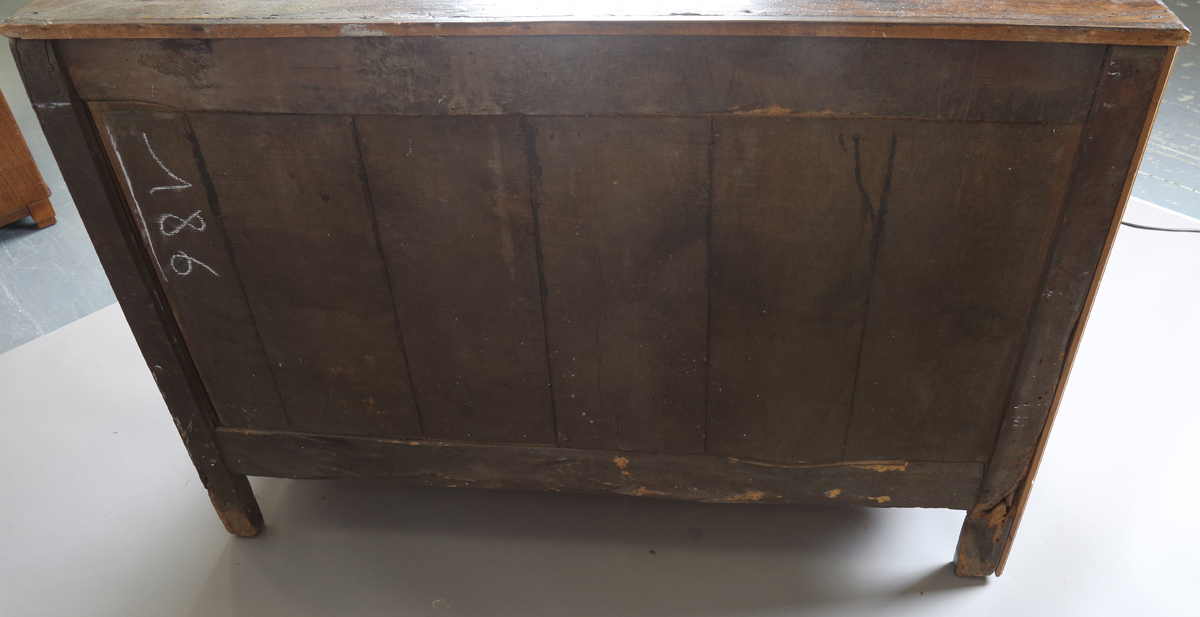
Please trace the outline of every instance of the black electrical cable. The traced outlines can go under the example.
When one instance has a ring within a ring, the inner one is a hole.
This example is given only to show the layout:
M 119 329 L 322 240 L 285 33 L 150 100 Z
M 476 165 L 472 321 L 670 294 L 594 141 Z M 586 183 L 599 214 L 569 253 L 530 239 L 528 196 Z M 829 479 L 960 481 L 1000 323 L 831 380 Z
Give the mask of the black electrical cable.
M 1164 228 L 1141 225 L 1124 221 L 1120 224 L 1139 229 L 1157 231 L 1187 233 L 1200 233 L 1200 229 L 1188 229 Z

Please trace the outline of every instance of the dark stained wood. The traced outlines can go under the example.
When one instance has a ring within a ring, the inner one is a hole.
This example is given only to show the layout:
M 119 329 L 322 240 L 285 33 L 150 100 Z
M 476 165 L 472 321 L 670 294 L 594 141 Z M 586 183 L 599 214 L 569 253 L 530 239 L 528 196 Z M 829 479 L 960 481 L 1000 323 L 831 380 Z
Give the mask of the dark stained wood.
M 889 189 L 881 194 L 883 216 L 845 452 L 848 460 L 987 461 L 1037 288 L 1055 218 L 1067 190 L 1080 133 L 1078 126 L 926 123 L 896 123 L 895 165 Z
M 1174 54 L 1163 48 L 1112 47 L 1109 53 L 1088 123 L 1083 134 L 1071 192 L 1060 216 L 1056 240 L 1039 287 L 1039 299 L 982 488 L 974 511 L 996 518 L 1003 512 L 1002 533 L 992 538 L 993 550 L 967 555 L 960 554 L 959 573 L 995 571 L 1008 551 L 1006 547 L 1032 487 L 1035 458 L 1048 437 L 1050 415 L 1061 399 L 1069 366 L 1074 354 L 1128 195 L 1137 164 L 1146 141 Z M 972 523 L 969 518 L 962 533 L 965 543 Z
M 707 448 L 712 454 L 790 462 L 841 462 L 865 315 L 882 194 L 886 195 L 894 160 L 894 124 L 880 121 L 808 118 L 724 117 L 715 119 L 714 184 L 711 261 L 711 324 Z
M 220 447 L 227 464 L 242 474 L 297 478 L 374 478 L 429 485 L 612 493 L 713 502 L 744 502 L 861 505 L 875 507 L 923 506 L 961 509 L 970 504 L 983 469 L 979 463 L 933 463 L 855 464 L 803 467 L 775 466 L 748 463 L 711 456 L 646 454 L 531 446 L 513 446 L 318 436 L 293 433 L 221 428 L 219 432 Z
M 539 118 L 526 121 L 546 287 L 546 323 L 559 444 L 568 447 L 683 454 L 704 453 L 705 384 L 707 351 L 707 302 L 710 119 L 706 118 Z
M 215 413 L 193 366 L 180 331 L 175 323 L 140 236 L 121 195 L 85 104 L 78 98 L 63 69 L 52 43 L 37 41 L 13 41 L 13 53 L 42 128 L 118 300 L 201 479 L 227 531 L 242 536 L 254 536 L 263 526 L 262 516 L 246 477 L 230 471 L 223 463 L 215 441 Z
M 947 119 L 1078 123 L 1084 120 L 1104 53 L 1104 46 L 948 41 L 758 37 L 583 37 L 493 37 L 225 40 L 83 40 L 62 42 L 73 79 L 85 99 L 153 102 L 181 109 L 283 113 L 446 115 L 546 115 L 759 113 L 774 114 L 860 114 Z
M 426 437 L 437 439 L 553 444 L 555 439 L 528 174 L 522 132 L 515 118 L 378 117 L 359 117 L 356 122 L 372 198 Z
M 967 508 L 957 559 L 962 576 L 992 573 L 1008 551 L 1048 431 L 1163 79 L 1167 45 L 1186 42 L 1188 32 L 1156 0 L 896 0 L 764 0 L 748 8 L 708 5 L 588 6 L 586 15 L 501 1 L 369 0 L 224 4 L 203 9 L 180 2 L 41 0 L 3 29 L 8 35 L 89 38 L 15 46 L 32 97 L 105 266 L 197 468 L 230 532 L 252 536 L 263 524 L 245 475 L 389 478 L 425 484 L 594 491 L 700 500 Z M 214 292 L 179 285 L 210 274 Z M 281 404 L 272 408 L 265 363 Z
M 114 161 L 124 195 L 148 249 L 188 346 L 222 426 L 284 430 L 290 428 L 278 390 L 216 212 L 218 198 L 198 166 L 196 144 L 185 114 L 141 111 L 104 111 L 92 108 L 110 161 Z
M 422 434 L 401 345 L 389 286 L 369 209 L 350 117 L 279 116 L 192 114 L 190 119 L 197 141 L 204 182 L 210 182 L 239 274 L 292 427 L 300 431 L 328 434 L 418 437 Z
M 81 4 L 72 0 L 38 0 L 9 19 L 0 33 L 25 38 L 335 37 L 439 35 L 667 34 L 774 35 L 1008 40 L 1162 45 L 1187 43 L 1188 31 L 1158 0 L 900 0 L 885 2 L 866 0 L 764 0 L 736 4 L 677 0 L 639 5 L 601 0 L 582 5 L 544 4 L 499 0 L 465 3 L 452 0 L 323 0 L 315 2 L 227 2 L 216 5 L 181 1 L 148 3 L 131 0 L 102 0 Z

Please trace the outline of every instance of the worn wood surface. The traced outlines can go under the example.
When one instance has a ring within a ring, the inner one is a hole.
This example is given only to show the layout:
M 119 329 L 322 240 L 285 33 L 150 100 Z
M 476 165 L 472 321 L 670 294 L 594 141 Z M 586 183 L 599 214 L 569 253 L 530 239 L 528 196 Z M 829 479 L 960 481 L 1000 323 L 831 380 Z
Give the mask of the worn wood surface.
M 465 486 L 611 493 L 701 501 L 862 505 L 876 507 L 922 506 L 961 509 L 971 503 L 983 466 L 977 463 L 888 462 L 805 467 L 769 466 L 710 456 L 619 453 L 595 450 L 318 436 L 293 433 L 220 428 L 218 437 L 225 463 L 243 474 L 298 478 L 373 478 L 436 486 Z
M 1011 122 L 1082 123 L 1103 61 L 1104 46 L 947 41 L 749 37 L 584 37 L 491 37 L 235 40 L 78 40 L 61 42 L 74 81 L 85 99 L 155 103 L 181 109 L 283 113 L 443 115 L 754 114 L 845 114 Z
M 1030 489 L 1035 455 L 1047 437 L 1049 415 L 1061 399 L 1069 360 L 1074 355 L 1101 270 L 1125 204 L 1138 157 L 1148 134 L 1153 111 L 1164 86 L 1169 56 L 1166 48 L 1112 47 L 1109 52 L 1087 125 L 1083 132 L 1071 189 L 1059 218 L 1055 242 L 1039 285 L 1038 305 L 1028 327 L 1027 339 L 978 500 L 965 524 L 958 557 L 960 575 L 985 575 L 996 571 Z
M 887 460 L 986 461 L 1043 262 L 1055 214 L 1066 190 L 1080 130 L 1075 126 L 971 124 L 836 119 L 730 119 L 719 122 L 715 180 L 709 450 L 717 453 L 792 461 Z
M 877 216 L 883 218 L 872 280 L 845 453 L 846 459 L 987 460 L 1035 294 L 1056 212 L 1066 192 L 1079 138 L 1078 127 L 1042 125 L 1007 126 L 992 124 L 968 125 L 924 123 L 897 127 L 893 177 L 878 197 Z
M 147 250 L 125 204 L 85 103 L 78 98 L 51 43 L 40 41 L 15 41 L 12 47 L 17 64 L 44 133 L 123 311 L 195 466 L 227 531 L 242 536 L 255 536 L 263 525 L 262 516 L 246 477 L 230 471 L 222 461 L 215 439 L 215 414 L 156 275 Z
M 668 453 L 704 453 L 708 328 L 708 240 L 710 119 L 702 118 L 538 118 L 525 121 L 546 288 L 546 324 L 559 442 L 568 447 Z
M 473 6 L 411 20 L 397 2 L 374 30 L 317 6 L 307 18 L 274 4 L 279 19 L 212 20 L 193 24 L 180 3 L 142 5 L 139 19 L 77 20 L 57 32 L 149 35 L 184 26 L 193 39 L 21 42 L 17 47 L 25 74 L 52 76 L 30 86 L 44 123 L 54 130 L 72 189 L 90 199 L 89 227 L 122 300 L 199 469 L 231 531 L 250 534 L 262 524 L 242 474 L 393 478 L 417 483 L 594 491 L 703 500 L 957 507 L 969 510 L 959 547 L 959 574 L 993 572 L 1009 544 L 1079 330 L 1153 102 L 1167 48 L 1186 36 L 1155 3 L 992 3 L 971 17 L 939 22 L 938 11 L 952 4 L 960 16 L 975 3 L 938 1 L 901 16 L 907 3 L 860 5 L 857 17 L 800 14 L 826 6 L 816 0 L 786 4 L 787 18 L 708 16 L 563 21 L 544 14 L 525 23 Z M 914 37 L 1043 38 L 1039 43 L 889 39 L 917 27 Z M 825 27 L 824 37 L 880 26 L 864 38 L 784 37 Z M 1043 41 L 1111 42 L 1114 31 L 1142 47 L 1060 44 Z M 341 33 L 327 38 L 220 39 L 227 36 Z M 245 349 L 246 367 L 221 366 L 218 357 Z M 236 326 L 211 339 L 199 336 L 223 320 Z M 204 274 L 212 288 L 175 288 Z M 1134 14 L 1162 16 L 1153 29 Z
M 1120 204 L 1114 217 L 1100 259 L 1100 263 L 1084 304 L 1079 326 L 1072 335 L 1062 370 L 1062 375 L 1055 400 L 1052 404 L 1036 447 L 1030 469 L 1014 497 L 1015 511 L 1012 524 L 995 572 L 997 576 L 1002 575 L 1032 490 L 1062 398 L 1061 394 L 1065 388 L 1094 301 L 1126 207 L 1155 123 L 1177 55 L 1177 48 L 1167 48 L 1163 68 L 1158 75 L 1158 81 L 1133 159 L 1134 163 L 1129 168 L 1120 200 Z
M 192 114 L 190 119 L 206 173 L 202 181 L 211 183 L 234 260 L 292 427 L 299 431 L 329 434 L 417 437 L 422 435 L 397 326 L 397 321 L 362 174 L 351 119 L 339 117 Z M 218 272 L 192 270 L 195 276 L 220 276 Z
M 881 191 L 890 181 L 894 126 L 887 122 L 806 118 L 722 117 L 714 120 L 714 191 L 712 233 L 707 449 L 714 454 L 779 461 L 840 462 L 842 458 L 878 232 L 883 222 L 875 216 Z
M 529 183 L 523 134 L 515 118 L 454 118 L 374 116 L 356 119 L 364 164 L 426 437 L 435 439 L 552 444 L 555 438 Z
M 202 161 L 186 115 L 180 113 L 129 111 L 91 107 L 110 161 L 114 161 L 119 183 L 153 261 L 154 266 L 221 423 L 227 426 L 284 430 L 291 428 L 265 351 L 225 237 L 217 196 L 200 165 Z
M 582 5 L 563 2 L 530 3 L 507 0 L 411 0 L 225 1 L 200 4 L 179 0 L 149 3 L 132 0 L 94 0 L 85 4 L 70 0 L 38 0 L 10 18 L 0 30 L 6 36 L 30 38 L 168 38 L 317 37 L 593 34 L 690 34 L 885 37 L 1070 42 L 1139 45 L 1177 45 L 1187 43 L 1188 29 L 1157 0 L 900 0 L 885 2 L 866 0 L 761 0 L 733 5 L 715 0 L 632 2 L 625 0 L 599 0 Z
M 0 226 L 32 215 L 40 228 L 55 222 L 52 208 L 47 213 L 49 190 L 44 182 L 5 99 L 0 94 Z

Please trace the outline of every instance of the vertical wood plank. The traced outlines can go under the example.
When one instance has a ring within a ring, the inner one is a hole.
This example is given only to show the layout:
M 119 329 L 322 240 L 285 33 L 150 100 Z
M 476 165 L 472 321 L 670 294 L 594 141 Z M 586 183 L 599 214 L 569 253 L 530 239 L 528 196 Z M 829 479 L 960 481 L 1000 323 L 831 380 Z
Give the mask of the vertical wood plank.
M 753 117 L 726 117 L 716 119 L 711 284 L 711 319 L 708 452 L 719 455 L 787 462 L 833 462 L 841 460 L 866 309 L 876 228 L 884 215 L 892 165 L 894 127 L 885 122 Z
M 409 438 L 422 435 L 409 381 L 387 279 L 369 209 L 351 121 L 348 117 L 276 116 L 234 114 L 190 114 L 190 119 L 199 145 L 201 168 L 207 168 L 206 182 L 211 182 L 236 263 L 292 426 L 298 431 L 325 434 Z
M 539 118 L 526 120 L 546 282 L 546 324 L 560 446 L 672 453 L 703 453 L 704 431 L 707 330 L 707 253 L 710 122 L 709 118 Z
M 438 439 L 540 444 L 554 443 L 554 429 L 528 174 L 522 134 L 515 118 L 362 116 L 356 119 L 364 159 L 426 436 Z
M 121 111 L 105 111 L 92 107 L 111 161 L 115 161 L 123 190 L 156 267 L 165 292 L 222 426 L 287 430 L 290 426 L 216 212 L 217 202 L 198 167 L 193 137 L 185 115 L 177 113 Z
M 846 460 L 986 461 L 1019 351 L 1056 215 L 1066 191 L 1078 142 L 1079 127 L 1055 125 L 951 124 L 911 122 L 898 125 L 895 170 L 871 291 L 845 456 Z
M 149 256 L 117 186 L 88 109 L 78 97 L 62 66 L 53 44 L 46 41 L 11 41 L 13 53 L 44 133 L 135 338 L 176 425 L 190 457 L 222 523 L 231 534 L 255 536 L 263 526 L 263 517 L 245 476 L 231 472 L 222 460 L 216 442 L 215 414 L 187 353 L 187 349 L 149 260 Z

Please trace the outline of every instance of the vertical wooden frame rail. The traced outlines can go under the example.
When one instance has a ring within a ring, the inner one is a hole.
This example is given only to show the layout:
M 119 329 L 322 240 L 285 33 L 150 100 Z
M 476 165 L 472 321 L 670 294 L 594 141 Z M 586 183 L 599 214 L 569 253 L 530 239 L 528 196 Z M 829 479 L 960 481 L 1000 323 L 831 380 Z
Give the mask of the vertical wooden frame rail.
M 1039 286 L 1039 297 L 1027 329 L 1026 340 L 1009 399 L 975 507 L 967 515 L 958 546 L 956 573 L 960 576 L 1000 575 L 1027 500 L 1064 388 L 1114 238 L 1177 50 L 1173 47 L 1134 47 L 1110 45 L 1076 157 L 1072 185 L 1061 211 L 1053 247 Z
M 54 42 L 45 40 L 12 40 L 11 45 L 32 104 L 118 300 L 201 479 L 227 531 L 246 538 L 258 534 L 264 521 L 246 476 L 229 472 L 215 445 L 216 416 L 185 345 L 184 340 L 149 260 L 143 241 L 125 205 L 86 105 L 80 100 L 58 58 Z

